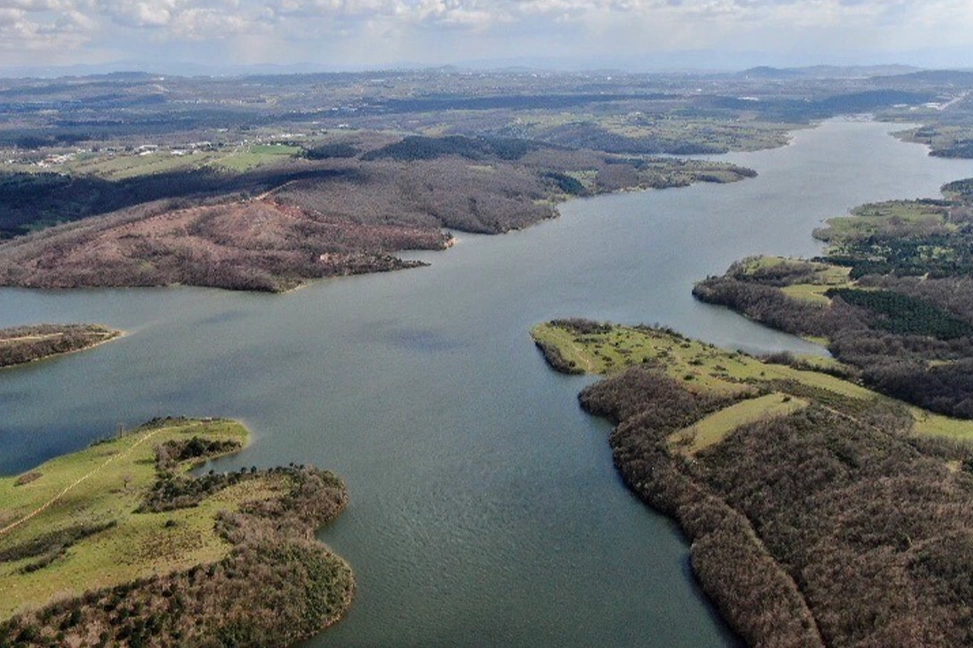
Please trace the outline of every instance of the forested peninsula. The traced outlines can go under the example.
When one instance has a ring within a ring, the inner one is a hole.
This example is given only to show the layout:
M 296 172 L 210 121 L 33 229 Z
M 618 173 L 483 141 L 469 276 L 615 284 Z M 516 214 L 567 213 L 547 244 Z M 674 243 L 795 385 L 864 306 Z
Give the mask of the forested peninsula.
M 339 620 L 351 604 L 355 582 L 349 564 L 312 537 L 315 530 L 337 517 L 349 500 L 343 482 L 332 473 L 303 465 L 194 475 L 189 472 L 210 460 L 243 449 L 249 435 L 243 425 L 226 419 L 157 419 L 72 454 L 61 456 L 16 477 L 0 478 L 0 646 L 286 646 L 311 637 Z
M 32 362 L 53 356 L 87 349 L 111 340 L 119 336 L 121 332 L 98 325 L 86 324 L 41 324 L 0 329 L 0 368 Z
M 942 199 L 885 202 L 860 206 L 849 216 L 834 218 L 814 235 L 830 244 L 825 256 L 812 260 L 755 257 L 733 264 L 724 276 L 707 278 L 695 286 L 693 294 L 702 301 L 726 306 L 767 325 L 790 333 L 820 339 L 863 383 L 883 393 L 937 412 L 964 418 L 973 417 L 973 180 L 961 180 L 944 185 Z
M 266 146 L 265 163 L 250 169 L 207 168 L 159 172 L 150 166 L 133 168 L 127 177 L 115 180 L 48 173 L 0 175 L 0 207 L 8 207 L 8 221 L 28 223 L 40 213 L 61 224 L 14 238 L 0 245 L 0 285 L 36 288 L 121 287 L 182 284 L 244 290 L 281 292 L 315 278 L 410 268 L 421 264 L 396 257 L 401 250 L 445 249 L 453 238 L 444 229 L 493 234 L 519 229 L 557 215 L 556 204 L 570 198 L 622 190 L 684 186 L 696 182 L 731 182 L 755 175 L 753 171 L 725 163 L 663 158 L 629 157 L 508 138 L 411 136 L 397 139 L 384 134 L 367 134 L 344 139 L 341 144 L 309 145 L 305 148 Z
M 973 260 L 969 257 L 973 228 L 973 180 L 944 185 L 942 199 L 865 204 L 813 234 L 830 245 L 823 256 L 809 260 L 754 256 L 734 263 L 724 276 L 707 278 L 695 285 L 694 296 L 709 303 L 724 305 L 769 326 L 826 344 L 833 358 L 798 358 L 786 353 L 759 359 L 701 344 L 667 330 L 562 319 L 534 329 L 534 339 L 552 368 L 569 373 L 603 373 L 609 378 L 582 391 L 581 407 L 617 424 L 610 438 L 615 464 L 628 486 L 647 503 L 677 520 L 691 542 L 692 565 L 702 587 L 749 645 L 973 646 L 973 422 L 973 349 Z
M 616 466 L 628 487 L 650 506 L 676 519 L 691 542 L 692 571 L 731 627 L 753 646 L 868 646 L 949 647 L 973 645 L 973 507 L 973 424 L 908 405 L 845 380 L 842 366 L 827 359 L 796 359 L 786 354 L 765 360 L 703 344 L 663 329 L 563 320 L 535 327 L 534 339 L 554 369 L 608 374 L 606 379 L 583 390 L 579 398 L 583 409 L 617 424 L 609 439 Z

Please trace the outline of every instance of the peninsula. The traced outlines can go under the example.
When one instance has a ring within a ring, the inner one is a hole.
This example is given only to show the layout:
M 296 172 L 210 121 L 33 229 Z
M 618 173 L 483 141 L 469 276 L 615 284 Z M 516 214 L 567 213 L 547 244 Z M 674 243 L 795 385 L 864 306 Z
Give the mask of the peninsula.
M 940 413 L 973 419 L 973 260 L 970 243 L 973 238 L 973 179 L 947 183 L 941 199 L 884 202 L 860 206 L 849 215 L 832 219 L 814 235 L 830 244 L 825 256 L 812 260 L 754 257 L 733 264 L 724 276 L 707 278 L 697 284 L 692 293 L 702 301 L 725 306 L 776 329 L 821 340 L 835 357 L 851 367 L 865 384 L 886 394 Z
M 878 394 L 845 379 L 847 367 L 831 360 L 797 359 L 789 355 L 760 359 L 697 342 L 665 329 L 562 320 L 535 327 L 533 336 L 554 369 L 607 374 L 606 379 L 581 391 L 581 407 L 616 423 L 610 439 L 615 464 L 629 488 L 650 506 L 676 519 L 690 540 L 693 572 L 732 628 L 751 645 L 821 646 L 839 645 L 955 646 L 973 643 L 970 607 L 973 545 L 973 423 L 950 418 Z
M 41 324 L 0 329 L 0 367 L 7 367 L 31 362 L 58 355 L 87 349 L 111 340 L 119 336 L 121 332 L 98 325 L 84 324 Z
M 242 449 L 250 436 L 241 424 L 228 420 L 157 419 L 75 453 L 57 458 L 16 477 L 0 478 L 0 645 L 34 646 L 63 645 L 81 646 L 214 645 L 254 646 L 289 645 L 313 636 L 339 620 L 351 604 L 355 581 L 347 563 L 313 538 L 313 531 L 335 518 L 348 502 L 344 484 L 334 474 L 307 466 L 241 470 L 227 473 L 190 474 L 210 460 Z

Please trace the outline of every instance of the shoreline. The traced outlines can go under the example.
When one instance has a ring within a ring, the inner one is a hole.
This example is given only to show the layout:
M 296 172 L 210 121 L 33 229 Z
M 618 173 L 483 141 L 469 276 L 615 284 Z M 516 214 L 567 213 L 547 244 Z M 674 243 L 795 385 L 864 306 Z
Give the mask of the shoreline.
M 109 334 L 105 337 L 82 347 L 40 355 L 29 359 L 0 366 L 0 371 L 21 367 L 63 356 L 74 354 L 90 350 L 113 341 L 126 337 L 129 333 L 125 330 L 115 329 L 98 324 L 93 325 L 80 325 L 99 327 Z M 19 327 L 10 327 L 6 329 L 0 329 L 0 335 L 12 328 L 21 328 Z M 66 325 L 59 325 L 55 324 L 50 326 L 79 326 L 70 324 Z M 7 343 L 4 341 L 0 340 L 0 346 Z M 65 335 L 64 330 L 57 335 Z M 47 326 L 45 325 L 25 325 L 28 326 Z
M 400 256 L 425 247 L 393 249 L 382 252 L 355 251 L 319 253 L 314 259 L 299 258 L 293 246 L 277 249 L 280 259 L 261 256 L 260 248 L 248 248 L 245 236 L 224 246 L 203 236 L 159 239 L 157 257 L 147 270 L 140 268 L 143 259 L 129 249 L 129 238 L 152 234 L 177 217 L 186 231 L 216 207 L 201 205 L 168 212 L 151 211 L 140 217 L 121 212 L 74 221 L 0 244 L 0 273 L 5 287 L 45 290 L 72 290 L 80 288 L 129 288 L 186 285 L 252 292 L 286 293 L 307 283 L 334 277 L 409 269 L 420 265 Z M 701 182 L 727 184 L 756 176 L 756 171 L 730 163 L 690 157 L 664 159 L 646 155 L 628 165 L 633 176 L 622 187 L 614 180 L 581 182 L 569 174 L 552 171 L 542 172 L 546 167 L 508 165 L 507 173 L 534 183 L 534 191 L 543 191 L 548 210 L 531 201 L 528 189 L 507 197 L 492 184 L 474 185 L 471 191 L 484 199 L 502 201 L 492 212 L 481 213 L 473 197 L 473 207 L 465 211 L 453 205 L 449 213 L 439 216 L 439 230 L 496 234 L 522 230 L 560 216 L 558 205 L 577 198 L 664 188 L 679 188 Z M 117 257 L 106 276 L 105 260 L 77 245 L 80 238 L 93 237 L 100 247 L 113 250 Z M 571 154 L 586 158 L 588 164 L 607 165 L 609 160 L 618 158 L 605 153 L 577 150 Z M 190 263 L 172 257 L 180 246 L 199 247 L 215 257 L 189 255 Z M 289 223 L 303 212 L 294 206 L 273 212 Z M 224 206 L 242 219 L 253 202 L 244 202 Z M 442 252 L 455 246 L 455 236 L 427 249 Z M 446 196 L 446 203 L 455 202 L 464 194 L 458 190 Z M 52 244 L 64 249 L 53 266 Z M 408 235 L 421 238 L 429 233 L 417 228 Z M 369 226 L 346 223 L 342 227 L 359 227 L 367 234 Z M 314 223 L 310 210 L 303 217 Z M 380 184 L 374 191 L 389 191 Z M 389 200 L 396 196 L 381 194 Z

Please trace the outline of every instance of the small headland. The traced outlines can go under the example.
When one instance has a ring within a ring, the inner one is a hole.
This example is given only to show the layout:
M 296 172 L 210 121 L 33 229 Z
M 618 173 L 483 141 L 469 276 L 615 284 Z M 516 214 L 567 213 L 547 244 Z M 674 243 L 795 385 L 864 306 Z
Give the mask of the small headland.
M 49 357 L 91 348 L 120 336 L 121 332 L 98 325 L 86 324 L 41 324 L 0 329 L 0 368 L 22 364 L 39 360 Z
M 344 484 L 333 474 L 307 465 L 194 475 L 189 472 L 213 458 L 237 452 L 248 442 L 248 430 L 233 420 L 156 419 L 80 451 L 51 460 L 19 476 L 0 478 L 0 646 L 250 646 L 289 645 L 317 634 L 340 619 L 351 604 L 355 580 L 347 563 L 314 538 L 314 531 L 336 517 L 348 502 Z

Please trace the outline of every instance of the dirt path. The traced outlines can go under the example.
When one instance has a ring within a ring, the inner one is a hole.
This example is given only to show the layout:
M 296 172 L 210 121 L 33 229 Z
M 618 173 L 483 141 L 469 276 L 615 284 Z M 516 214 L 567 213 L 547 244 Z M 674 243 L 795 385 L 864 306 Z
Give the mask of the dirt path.
M 582 349 L 578 347 L 574 341 L 568 341 L 573 351 L 580 361 L 585 364 L 587 373 L 594 374 L 594 367 L 592 362 L 583 351 Z
M 171 428 L 158 428 L 147 433 L 122 454 L 113 455 L 100 465 L 76 480 L 48 501 L 33 511 L 16 521 L 0 529 L 0 537 L 16 528 L 50 508 L 71 491 L 95 474 L 99 472 L 116 460 L 120 458 L 124 458 L 128 456 L 137 448 L 150 438 L 162 431 Z
M 31 335 L 16 337 L 4 338 L 0 338 L 0 344 L 13 344 L 25 342 L 37 341 L 50 339 L 58 337 L 63 337 L 64 333 L 57 332 L 59 333 L 54 333 L 42 335 Z
M 270 189 L 261 194 L 253 199 L 255 201 L 262 201 L 278 191 L 279 191 L 299 181 L 297 180 L 291 180 L 276 187 Z

